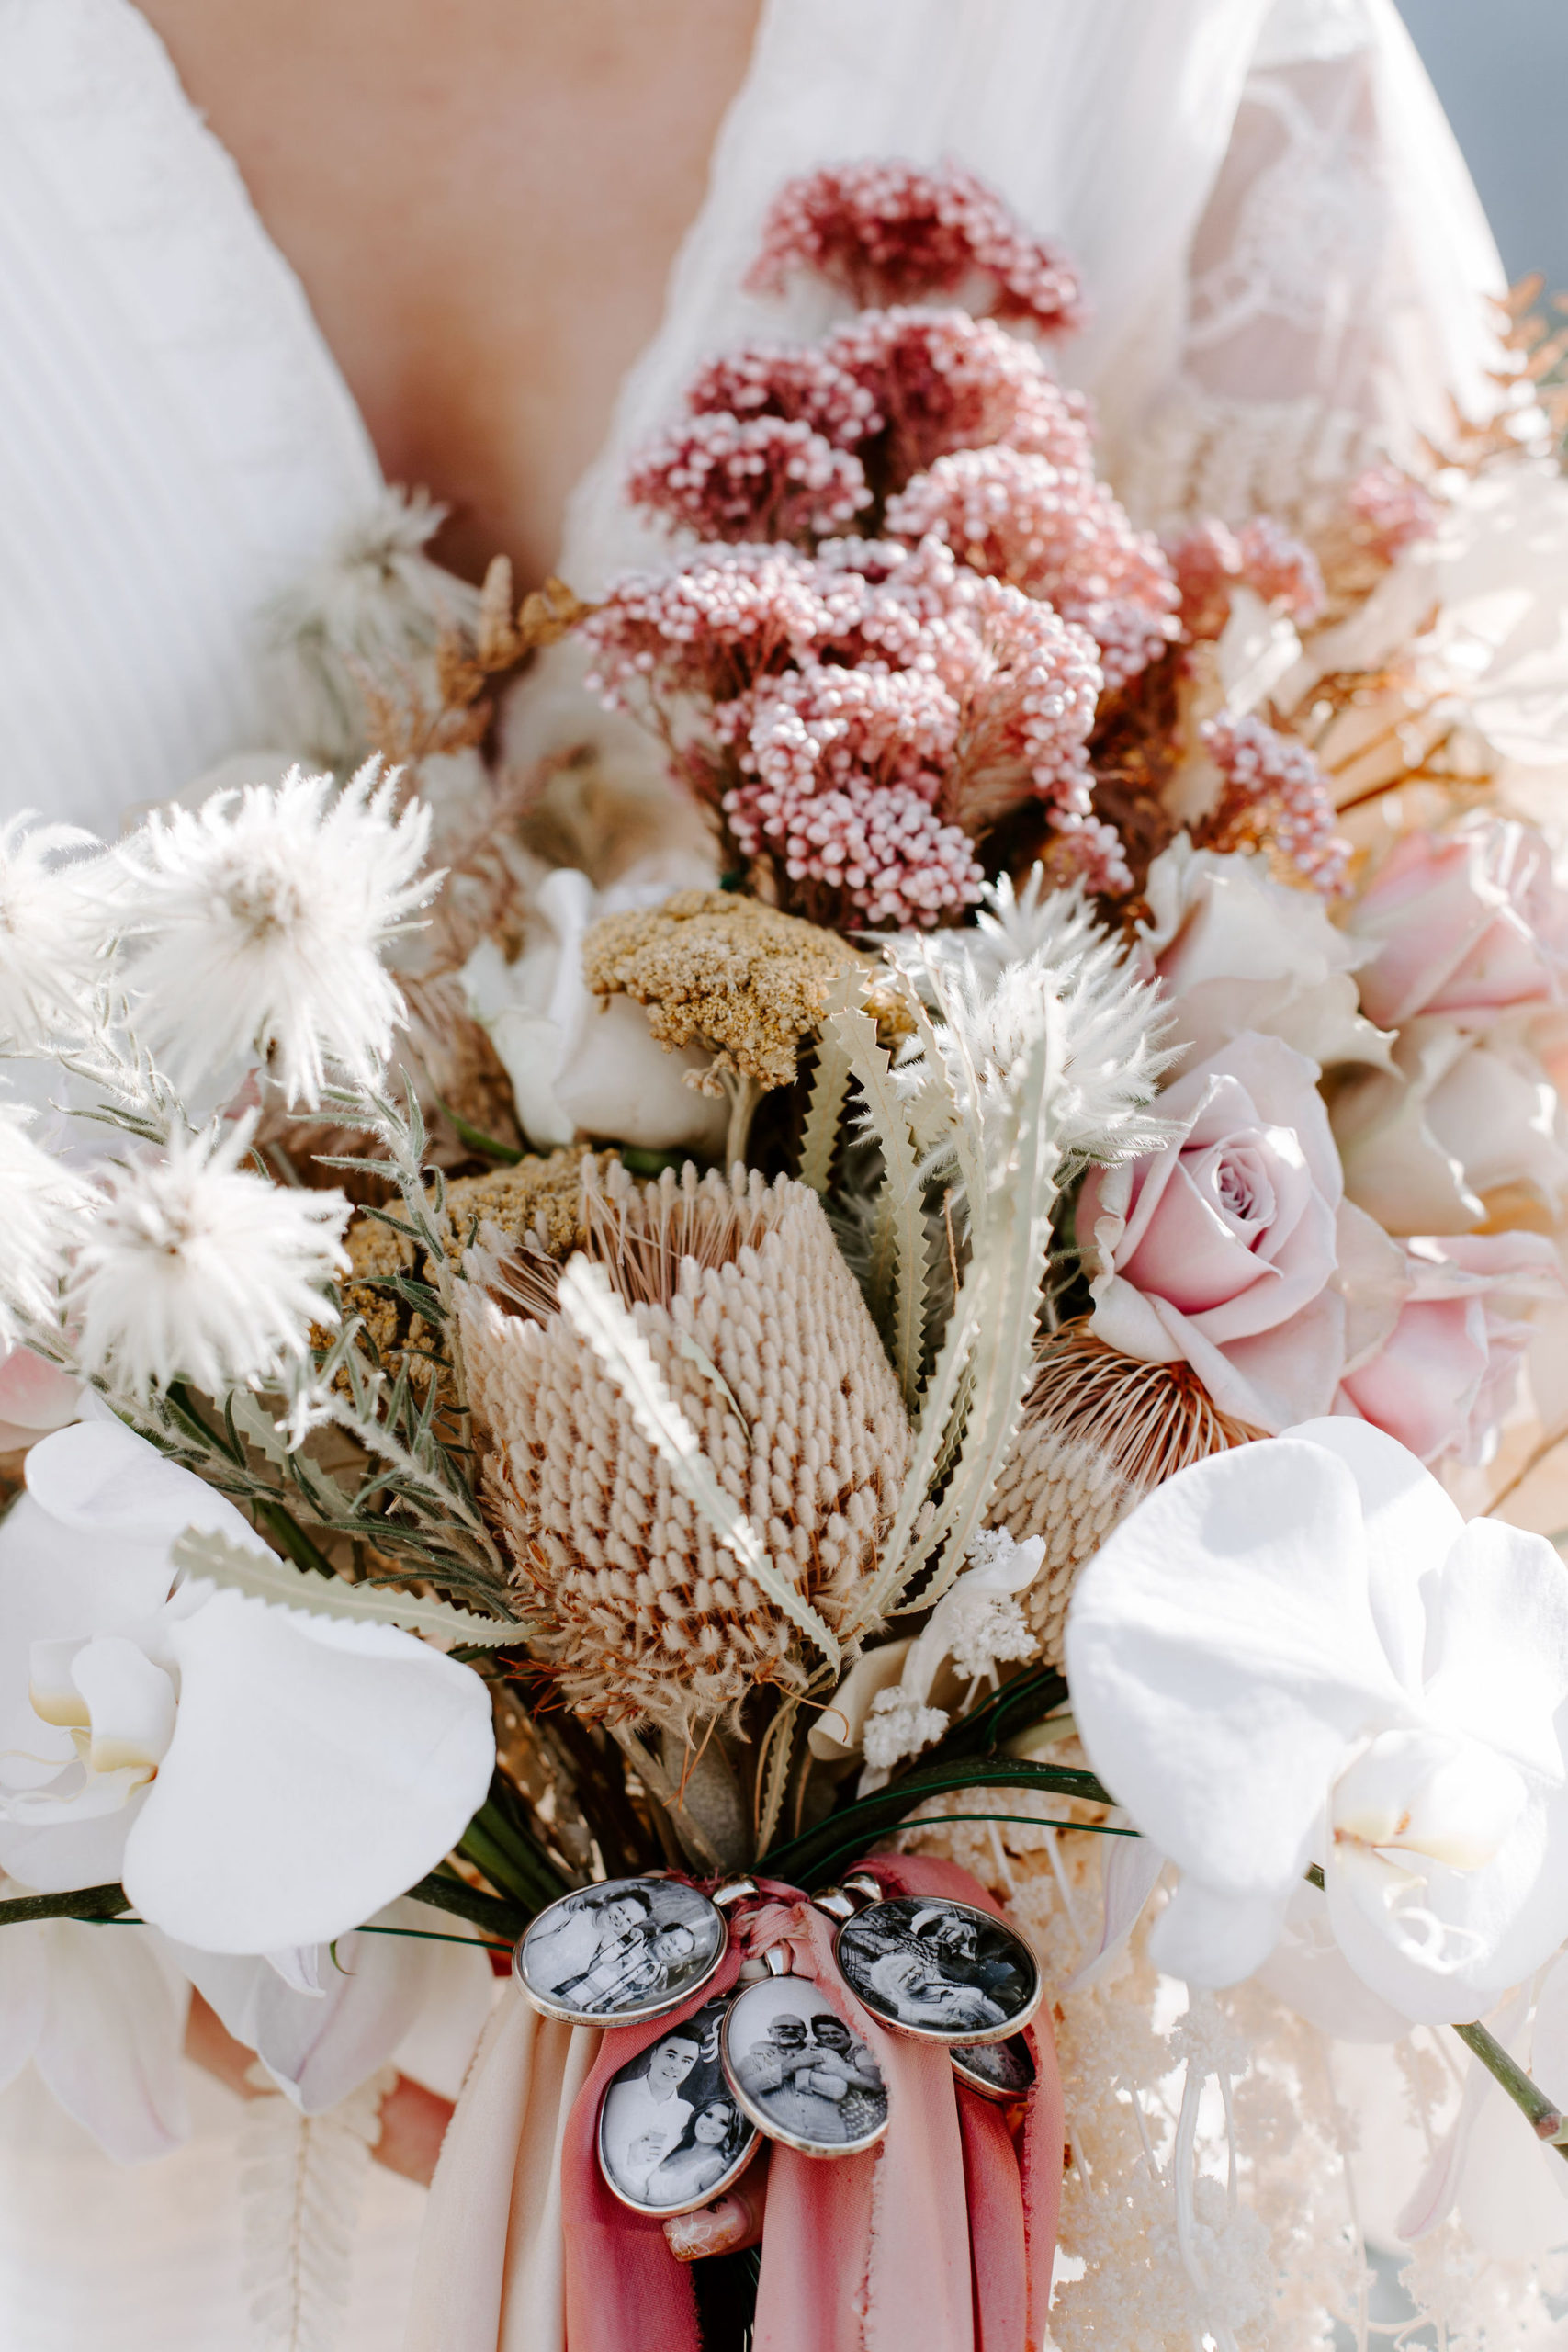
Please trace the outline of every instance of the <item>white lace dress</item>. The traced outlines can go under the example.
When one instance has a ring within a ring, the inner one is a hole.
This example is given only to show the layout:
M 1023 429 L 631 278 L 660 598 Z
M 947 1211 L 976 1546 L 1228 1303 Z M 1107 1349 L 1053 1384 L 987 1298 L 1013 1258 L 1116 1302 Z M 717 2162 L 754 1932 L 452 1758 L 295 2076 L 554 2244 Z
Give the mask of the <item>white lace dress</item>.
M 1064 354 L 1065 369 L 1096 396 L 1108 471 L 1141 521 L 1293 511 L 1375 443 L 1399 449 L 1453 397 L 1479 410 L 1491 348 L 1484 299 L 1503 284 L 1494 247 L 1456 149 L 1390 0 L 766 0 L 750 71 L 716 141 L 706 199 L 674 266 L 662 326 L 624 386 L 606 448 L 575 495 L 559 569 L 585 594 L 649 548 L 617 493 L 627 452 L 667 414 L 697 356 L 755 330 L 790 332 L 819 323 L 807 291 L 784 317 L 739 290 L 766 203 L 785 175 L 826 159 L 880 153 L 969 164 L 1080 263 L 1093 300 L 1093 323 Z M 128 0 L 0 0 L 0 818 L 30 807 L 113 831 L 127 807 L 172 793 L 232 753 L 289 744 L 291 722 L 268 656 L 275 603 L 373 514 L 385 488 L 366 431 L 294 277 L 258 223 L 235 168 L 192 110 L 154 34 Z M 243 2343 L 233 2105 L 214 2086 L 196 2086 L 197 2134 L 184 2151 L 136 2174 L 116 2173 L 25 2075 L 0 2101 L 0 2352 L 206 2352 Z M 389 2352 L 412 2252 L 421 2192 L 373 2173 L 349 2343 Z M 560 672 L 530 687 L 511 720 L 519 747 L 584 720 Z

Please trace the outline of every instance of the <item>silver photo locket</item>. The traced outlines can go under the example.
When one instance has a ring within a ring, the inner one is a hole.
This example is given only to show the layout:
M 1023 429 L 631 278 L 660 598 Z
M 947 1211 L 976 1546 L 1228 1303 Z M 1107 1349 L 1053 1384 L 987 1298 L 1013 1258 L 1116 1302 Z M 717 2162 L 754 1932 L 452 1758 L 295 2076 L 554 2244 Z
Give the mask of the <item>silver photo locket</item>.
M 1033 1955 L 1024 1939 L 989 1912 L 945 1897 L 885 1896 L 842 1915 L 843 1896 L 836 1890 L 821 1905 L 840 1920 L 833 1941 L 837 1966 L 858 2000 L 889 2030 L 948 2045 L 1006 2042 L 1031 2020 L 1040 2004 L 1043 1984 Z
M 955 2077 L 980 2097 L 997 2102 L 1012 2104 L 1025 2098 L 1035 2082 L 1037 2070 L 1026 2039 L 1021 2034 L 1008 2040 L 982 2044 L 953 2046 L 948 2053 Z
M 732 1996 L 725 1993 L 709 1999 L 693 2015 L 672 2025 L 612 2077 L 601 2099 L 596 2134 L 601 2175 L 615 2199 L 634 2211 L 663 2219 L 696 2210 L 726 2193 L 749 2165 L 761 2142 L 755 2122 L 742 2110 L 724 2075 L 720 2049 L 722 2024 Z
M 755 1890 L 750 1880 L 736 1880 L 716 1890 L 716 1900 L 680 1880 L 649 1876 L 615 1880 L 572 1891 L 547 1906 L 530 1924 L 513 1954 L 513 1973 L 523 1991 L 541 2014 L 566 2022 L 610 2027 L 650 2021 L 684 2004 L 707 1983 L 720 1964 L 728 1940 L 724 1907 Z
M 812 1979 L 784 1973 L 751 1984 L 736 1996 L 722 2022 L 721 2054 L 725 2077 L 742 2112 L 768 2137 L 809 2157 L 829 2159 L 859 2154 L 877 2144 L 887 2127 L 887 2094 L 877 2063 L 866 2044 L 846 2025 Z

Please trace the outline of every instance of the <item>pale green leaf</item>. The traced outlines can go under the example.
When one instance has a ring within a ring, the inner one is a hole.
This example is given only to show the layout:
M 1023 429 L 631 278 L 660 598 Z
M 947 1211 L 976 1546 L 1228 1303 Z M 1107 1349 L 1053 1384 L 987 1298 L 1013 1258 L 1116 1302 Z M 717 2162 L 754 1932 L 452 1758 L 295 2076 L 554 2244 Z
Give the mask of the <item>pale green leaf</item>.
M 276 1555 L 234 1544 L 219 1533 L 190 1528 L 178 1538 L 173 1549 L 174 1564 L 186 1575 L 267 1603 L 333 1618 L 393 1624 L 408 1632 L 480 1648 L 498 1648 L 520 1641 L 526 1630 L 523 1623 L 480 1616 L 454 1605 L 378 1586 L 356 1585 L 302 1570 Z

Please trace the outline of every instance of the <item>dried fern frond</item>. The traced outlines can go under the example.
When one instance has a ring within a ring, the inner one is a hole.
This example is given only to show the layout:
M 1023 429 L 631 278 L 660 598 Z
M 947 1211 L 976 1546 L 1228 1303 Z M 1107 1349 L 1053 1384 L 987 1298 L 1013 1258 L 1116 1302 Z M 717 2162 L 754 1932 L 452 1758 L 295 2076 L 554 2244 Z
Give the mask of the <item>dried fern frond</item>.
M 1134 1360 L 1104 1344 L 1081 1318 L 1065 1326 L 1040 1349 L 1019 1432 L 990 1501 L 988 1521 L 1019 1539 L 1039 1534 L 1046 1544 L 1041 1575 L 1023 1597 L 1045 1663 L 1058 1665 L 1067 1606 L 1077 1573 L 1125 1514 L 1158 1484 L 1190 1464 L 1262 1434 L 1216 1409 L 1190 1365 Z
M 738 1704 L 757 1685 L 801 1690 L 817 1667 L 795 1621 L 713 1530 L 598 1351 L 559 1309 L 560 1265 L 532 1241 L 507 1252 L 485 1231 L 460 1293 L 459 1318 L 479 1443 L 481 1493 L 528 1616 L 544 1622 L 533 1646 L 556 1673 L 564 1698 L 585 1717 L 628 1724 L 647 1715 L 680 1733 Z M 909 1428 L 891 1368 L 816 1195 L 798 1182 L 667 1176 L 649 1185 L 588 1162 L 581 1184 L 582 1248 L 645 1344 L 659 1385 L 694 1436 L 718 1491 L 756 1530 L 768 1566 L 835 1634 L 864 1622 L 863 1593 L 889 1521 L 910 1447 Z
M 372 2151 L 380 2134 L 380 2104 L 397 2077 L 386 2067 L 325 2114 L 304 2116 L 280 2093 L 252 2100 L 245 2110 L 242 2153 L 242 2219 L 244 2279 L 259 2341 L 274 2352 L 334 2352 L 348 2302 L 356 2225 Z

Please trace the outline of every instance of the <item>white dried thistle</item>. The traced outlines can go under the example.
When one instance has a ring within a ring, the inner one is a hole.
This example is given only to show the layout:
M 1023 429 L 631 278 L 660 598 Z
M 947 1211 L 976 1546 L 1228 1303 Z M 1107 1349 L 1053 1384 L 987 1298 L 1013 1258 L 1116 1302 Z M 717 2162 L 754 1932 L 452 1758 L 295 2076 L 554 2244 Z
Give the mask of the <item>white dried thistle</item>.
M 266 1382 L 306 1355 L 312 1326 L 336 1320 L 326 1286 L 349 1264 L 341 1238 L 350 1205 L 340 1193 L 285 1188 L 242 1166 L 254 1125 L 251 1117 L 173 1140 L 164 1151 L 139 1156 L 102 1175 L 70 1274 L 67 1300 L 80 1367 L 116 1391 L 142 1398 L 184 1375 L 213 1397 Z
M 39 1053 L 87 1035 L 97 1025 L 94 996 L 104 975 L 112 928 L 103 888 L 104 857 L 96 837 L 75 827 L 37 822 L 29 811 L 0 823 L 0 1054 L 18 1056 Z
M 91 1194 L 85 1182 L 39 1146 L 28 1131 L 33 1113 L 24 1106 L 0 1101 L 0 1222 L 6 1240 L 0 1257 L 0 1351 L 27 1338 L 57 1333 L 61 1321 L 60 1296 L 67 1250 L 75 1223 Z
M 900 936 L 886 944 L 886 958 L 931 1017 L 900 1053 L 897 1075 L 913 1130 L 926 1156 L 926 1174 L 933 1182 L 961 1174 L 958 1129 L 970 1127 L 989 1159 L 988 1141 L 1005 1117 L 1009 1083 L 1033 1041 L 1053 1023 L 1060 1043 L 1053 1081 L 1053 1135 L 1061 1159 L 1061 1182 L 1085 1163 L 1109 1164 L 1151 1148 L 1165 1132 L 1152 1106 L 1172 1051 L 1166 1042 L 1172 1020 L 1156 981 L 1145 976 L 1122 944 L 1099 923 L 1080 888 L 1053 891 L 1037 865 L 1021 894 L 1007 878 L 987 887 L 984 908 L 974 929 Z
M 194 811 L 174 807 L 152 815 L 115 854 L 124 885 L 123 915 L 135 1034 L 187 1085 L 249 1056 L 268 1058 L 287 1098 L 304 1106 L 318 1103 L 331 1068 L 362 1084 L 373 1082 L 389 1057 L 403 1001 L 380 953 L 431 897 L 441 876 L 422 871 L 430 832 L 430 812 L 415 800 L 398 809 L 398 777 L 371 760 L 347 785 L 294 769 L 278 784 L 216 793 Z
M 629 1310 L 664 1386 L 695 1433 L 720 1489 L 751 1521 L 767 1563 L 834 1633 L 857 1626 L 860 1595 L 895 1509 L 909 1453 L 909 1429 L 893 1372 L 815 1194 L 793 1181 L 667 1175 L 649 1186 L 587 1162 L 582 1176 L 587 1252 Z M 810 1674 L 798 1628 L 714 1532 L 601 1359 L 557 1306 L 558 1269 L 541 1251 L 499 1258 L 471 1251 L 458 1314 L 479 1448 L 481 1490 L 539 1630 L 534 1642 L 572 1706 L 589 1717 L 628 1723 L 646 1715 L 679 1731 L 734 1706 L 760 1683 L 798 1690 Z

